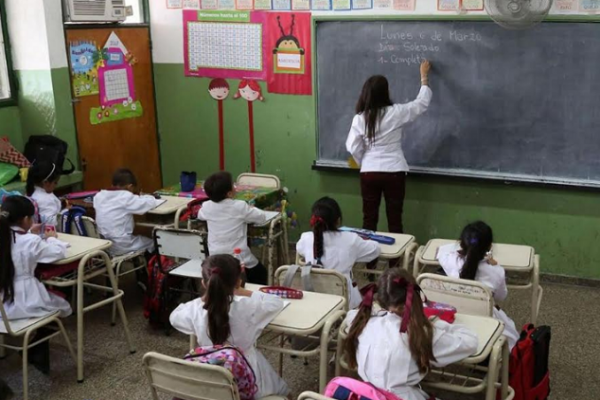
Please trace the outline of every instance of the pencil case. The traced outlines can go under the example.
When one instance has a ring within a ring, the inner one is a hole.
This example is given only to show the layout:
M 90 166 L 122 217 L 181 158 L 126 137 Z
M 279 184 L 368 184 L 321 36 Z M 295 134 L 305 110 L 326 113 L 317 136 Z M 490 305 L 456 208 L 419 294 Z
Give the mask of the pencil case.
M 427 318 L 436 317 L 440 318 L 440 319 L 449 323 L 453 323 L 455 320 L 455 316 L 457 312 L 456 308 L 448 304 L 431 301 L 424 302 L 424 312 Z
M 277 296 L 282 298 L 289 299 L 303 299 L 303 292 L 298 290 L 287 287 L 279 286 L 269 286 L 267 287 L 263 287 L 259 289 L 259 291 L 265 293 Z

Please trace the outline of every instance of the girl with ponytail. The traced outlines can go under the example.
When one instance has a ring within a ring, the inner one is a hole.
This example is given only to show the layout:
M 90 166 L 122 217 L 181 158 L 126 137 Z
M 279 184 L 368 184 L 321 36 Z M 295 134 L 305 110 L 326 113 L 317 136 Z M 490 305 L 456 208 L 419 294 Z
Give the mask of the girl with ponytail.
M 452 325 L 438 319 L 430 322 L 424 314 L 420 288 L 412 276 L 404 269 L 392 268 L 385 271 L 376 284 L 369 284 L 362 289 L 363 299 L 359 309 L 350 311 L 345 321 L 349 327 L 348 336 L 344 344 L 344 348 L 348 362 L 353 367 L 357 367 L 360 378 L 376 387 L 393 393 L 403 400 L 425 400 L 430 397 L 418 387 L 431 366 L 444 367 L 468 357 L 477 350 L 478 340 L 476 334 L 457 324 Z M 380 305 L 378 312 L 373 309 L 375 300 Z
M 505 300 L 508 294 L 504 269 L 493 258 L 492 253 L 493 233 L 491 227 L 481 221 L 477 221 L 466 226 L 462 231 L 459 243 L 446 245 L 439 248 L 437 257 L 446 275 L 450 277 L 477 281 L 489 287 L 492 291 L 495 302 L 501 302 Z M 496 306 L 494 310 L 494 317 L 505 323 L 504 334 L 507 338 L 511 350 L 519 338 L 518 332 L 514 323 L 503 310 Z
M 310 223 L 312 228 L 312 232 L 303 233 L 296 247 L 297 253 L 304 257 L 307 263 L 321 266 L 327 269 L 336 270 L 346 277 L 348 282 L 349 303 L 350 309 L 356 308 L 362 302 L 360 293 L 353 283 L 352 268 L 356 262 L 369 262 L 377 259 L 380 253 L 380 247 L 376 242 L 364 240 L 355 233 L 339 231 L 338 229 L 342 223 L 342 215 L 340 207 L 334 199 L 324 196 L 313 205 Z
M 27 196 L 33 199 L 37 203 L 39 210 L 40 222 L 51 225 L 56 225 L 56 219 L 62 208 L 61 200 L 53 193 L 60 179 L 60 169 L 56 164 L 45 162 L 35 162 L 28 172 L 26 188 Z
M 242 288 L 242 269 L 238 260 L 230 255 L 214 255 L 207 258 L 202 265 L 202 282 L 205 292 L 203 297 L 178 306 L 170 316 L 170 322 L 174 328 L 187 335 L 196 335 L 199 346 L 207 346 L 229 344 L 237 347 L 244 353 L 255 374 L 258 391 L 256 398 L 266 397 L 270 395 L 287 396 L 289 390 L 286 384 L 278 375 L 266 359 L 256 348 L 256 342 L 263 330 L 284 308 L 284 301 L 278 297 L 255 291 L 255 292 Z

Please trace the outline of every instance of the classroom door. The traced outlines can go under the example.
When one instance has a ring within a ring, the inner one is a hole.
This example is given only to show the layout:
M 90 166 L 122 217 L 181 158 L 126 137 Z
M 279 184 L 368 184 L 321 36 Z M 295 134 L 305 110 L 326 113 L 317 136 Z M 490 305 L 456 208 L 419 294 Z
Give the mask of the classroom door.
M 112 174 L 119 167 L 130 168 L 137 177 L 140 189 L 147 192 L 159 189 L 162 183 L 159 156 L 149 31 L 148 27 L 103 27 L 87 29 L 68 28 L 66 32 L 67 48 L 71 70 L 72 91 L 81 166 L 84 176 L 84 190 L 109 188 Z M 97 67 L 98 56 L 104 59 L 104 67 L 90 69 L 90 63 Z M 91 56 L 90 49 L 94 49 L 94 44 L 103 51 Z M 110 36 L 111 45 L 103 49 Z M 80 95 L 94 93 L 77 98 L 75 91 Z M 99 90 L 93 90 L 96 84 Z

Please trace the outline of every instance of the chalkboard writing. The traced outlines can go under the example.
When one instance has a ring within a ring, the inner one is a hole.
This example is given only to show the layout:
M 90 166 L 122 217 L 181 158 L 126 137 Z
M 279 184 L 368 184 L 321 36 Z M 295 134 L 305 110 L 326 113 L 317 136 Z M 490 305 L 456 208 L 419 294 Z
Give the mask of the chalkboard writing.
M 600 114 L 597 100 L 600 96 L 600 24 L 574 22 L 544 23 L 526 31 L 508 31 L 488 21 L 316 21 L 318 137 L 319 144 L 317 165 L 345 165 L 349 156 L 344 145 L 354 114 L 354 106 L 364 81 L 373 74 L 383 74 L 389 79 L 393 101 L 410 102 L 417 95 L 420 83 L 418 66 L 423 59 L 431 60 L 433 68 L 430 80 L 434 98 L 428 112 L 404 129 L 403 148 L 411 168 L 425 172 L 600 186 Z

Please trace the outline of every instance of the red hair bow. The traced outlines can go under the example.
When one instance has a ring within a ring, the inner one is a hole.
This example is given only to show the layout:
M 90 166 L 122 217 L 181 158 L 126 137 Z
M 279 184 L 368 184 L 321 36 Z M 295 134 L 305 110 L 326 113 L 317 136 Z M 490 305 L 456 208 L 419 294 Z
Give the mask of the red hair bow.
M 366 307 L 371 309 L 374 301 L 374 296 L 378 289 L 376 283 L 372 283 L 367 285 L 360 289 L 360 292 L 362 296 L 362 301 L 360 305 L 360 308 Z
M 312 215 L 310 221 L 310 226 L 313 227 L 318 223 L 324 223 L 324 222 L 323 218 L 318 216 Z
M 221 273 L 221 269 L 217 267 L 211 269 L 211 275 L 219 275 L 219 277 Z
M 418 292 L 421 290 L 419 286 L 408 282 L 405 278 L 395 278 L 392 282 L 397 285 L 401 287 L 406 287 L 407 289 L 406 297 L 400 330 L 401 334 L 407 332 L 408 323 L 409 323 L 411 315 L 412 304 L 415 290 Z

